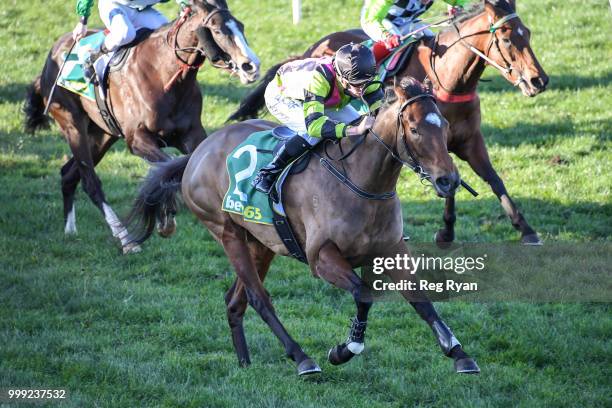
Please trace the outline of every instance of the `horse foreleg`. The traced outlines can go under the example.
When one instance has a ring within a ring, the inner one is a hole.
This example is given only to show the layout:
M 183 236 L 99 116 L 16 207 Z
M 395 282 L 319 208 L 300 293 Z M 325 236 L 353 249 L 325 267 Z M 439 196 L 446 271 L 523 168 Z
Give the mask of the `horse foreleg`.
M 504 211 L 510 219 L 512 224 L 516 230 L 520 231 L 522 243 L 526 245 L 541 245 L 542 242 L 533 228 L 528 223 L 513 201 L 510 197 L 503 182 L 493 167 L 489 158 L 482 134 L 478 133 L 472 137 L 471 143 L 464 149 L 461 156 L 465 158 L 473 170 L 485 181 L 489 184 L 492 190 L 499 200 Z
M 244 283 L 237 277 L 234 283 L 225 295 L 228 322 L 231 330 L 233 343 L 239 362 L 240 366 L 246 366 L 250 364 L 248 348 L 244 332 L 243 319 L 247 306 L 247 298 Z M 263 283 L 272 260 L 274 256 L 273 252 L 258 242 L 249 242 L 249 252 L 254 263 L 260 280 Z
M 444 354 L 453 359 L 456 372 L 470 374 L 479 373 L 480 369 L 474 360 L 463 350 L 461 345 L 450 329 L 437 313 L 432 303 L 425 294 L 418 290 L 405 290 L 400 293 L 413 307 L 417 313 L 431 328 Z M 386 269 L 385 274 L 389 276 L 394 282 L 399 283 L 409 280 L 414 281 L 416 274 L 411 274 L 410 270 L 396 269 Z M 411 257 L 410 253 L 402 239 L 395 247 L 390 249 L 388 256 L 394 257 L 398 255 Z
M 353 295 L 357 308 L 357 314 L 355 318 L 351 320 L 351 326 L 348 337 L 346 341 L 331 348 L 328 354 L 328 359 L 331 364 L 338 365 L 348 362 L 352 357 L 359 354 L 363 351 L 365 344 L 365 332 L 367 325 L 368 313 L 372 303 L 363 292 L 365 289 L 363 281 L 354 273 L 349 263 L 341 254 L 337 246 L 333 242 L 328 242 L 321 247 L 315 265 L 315 273 L 336 287 L 349 291 Z
M 435 241 L 439 246 L 444 247 L 448 243 L 452 243 L 455 237 L 454 232 L 454 226 L 456 221 L 455 208 L 455 195 L 447 197 L 445 201 L 445 208 L 444 212 L 443 219 L 445 226 L 436 233 L 435 237 Z
M 257 269 L 249 252 L 247 241 L 247 232 L 242 228 L 228 219 L 224 225 L 220 240 L 229 259 L 239 278 L 244 284 L 246 294 L 248 302 L 268 325 L 284 346 L 287 356 L 296 362 L 298 374 L 303 375 L 317 373 L 321 371 L 318 365 L 306 355 L 297 342 L 293 340 L 284 327 L 277 316 L 267 293 L 257 273 Z

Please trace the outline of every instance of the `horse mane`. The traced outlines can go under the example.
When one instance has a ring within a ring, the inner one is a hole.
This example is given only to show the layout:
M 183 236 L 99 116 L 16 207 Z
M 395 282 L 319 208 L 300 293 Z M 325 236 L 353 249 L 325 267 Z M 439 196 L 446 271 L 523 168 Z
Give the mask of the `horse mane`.
M 498 9 L 502 10 L 508 14 L 514 13 L 515 11 L 512 6 L 508 0 L 485 0 L 472 5 L 469 7 L 456 17 L 454 21 L 457 25 L 479 15 L 484 11 L 485 3 L 488 3 L 492 6 Z M 440 34 L 454 29 L 450 26 L 445 28 L 440 31 Z

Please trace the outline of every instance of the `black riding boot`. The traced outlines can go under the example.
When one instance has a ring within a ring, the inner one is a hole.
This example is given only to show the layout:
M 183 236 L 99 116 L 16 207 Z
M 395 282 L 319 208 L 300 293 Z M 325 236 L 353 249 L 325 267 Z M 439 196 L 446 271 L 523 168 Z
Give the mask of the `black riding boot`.
M 300 135 L 295 135 L 290 139 L 281 147 L 272 161 L 267 165 L 260 169 L 256 177 L 253 179 L 252 184 L 257 190 L 266 194 L 269 194 L 276 180 L 285 167 L 311 148 L 311 147 Z
M 103 43 L 100 48 L 100 49 L 92 51 L 83 64 L 83 73 L 85 78 L 91 81 L 95 78 L 95 71 L 94 64 L 98 58 L 105 54 L 109 52 Z

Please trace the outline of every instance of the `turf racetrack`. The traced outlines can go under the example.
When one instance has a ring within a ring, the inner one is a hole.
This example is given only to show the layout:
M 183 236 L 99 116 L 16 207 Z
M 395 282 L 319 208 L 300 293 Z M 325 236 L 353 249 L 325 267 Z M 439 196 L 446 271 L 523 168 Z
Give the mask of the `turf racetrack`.
M 451 361 L 442 356 L 430 331 L 408 305 L 391 302 L 375 305 L 370 315 L 366 353 L 343 366 L 334 368 L 325 361 L 328 348 L 344 339 L 354 308 L 351 296 L 311 277 L 307 268 L 292 260 L 276 259 L 265 282 L 281 320 L 297 341 L 324 369 L 318 379 L 298 379 L 279 342 L 251 308 L 244 321 L 253 364 L 245 370 L 237 365 L 226 320 L 223 296 L 235 276 L 222 250 L 187 210 L 179 213 L 177 234 L 169 241 L 154 237 L 139 255 L 122 256 L 100 214 L 80 188 L 76 201 L 78 237 L 64 238 L 59 170 L 70 154 L 56 127 L 33 136 L 22 133 L 20 106 L 27 86 L 40 71 L 53 41 L 76 24 L 73 1 L 4 1 L 0 9 L 0 388 L 17 387 L 67 388 L 70 396 L 63 406 L 86 407 L 188 406 L 369 407 L 424 406 L 610 406 L 612 324 L 609 304 L 439 303 L 439 311 L 483 369 L 480 376 L 454 375 Z M 483 109 L 483 128 L 494 165 L 528 220 L 545 241 L 610 241 L 612 218 L 610 201 L 612 113 L 612 21 L 607 1 L 518 1 L 518 13 L 532 32 L 532 47 L 550 78 L 549 90 L 533 99 L 524 97 L 490 68 L 479 90 Z M 293 26 L 287 0 L 228 0 L 234 14 L 245 23 L 247 38 L 266 69 L 290 54 L 297 54 L 326 33 L 357 26 L 361 0 L 305 0 L 301 25 Z M 462 176 L 482 194 L 475 200 L 464 191 L 457 194 L 457 240 L 463 242 L 519 241 L 492 192 L 464 163 L 458 162 Z M 119 141 L 97 168 L 109 201 L 120 214 L 125 214 L 149 165 L 128 153 Z M 429 241 L 441 224 L 443 202 L 406 171 L 398 187 L 405 211 L 405 230 L 415 242 Z M 207 65 L 198 76 L 204 95 L 203 123 L 209 132 L 218 129 L 248 89 Z M 176 11 L 173 3 L 160 8 L 170 17 Z M 97 15 L 90 25 L 100 25 Z

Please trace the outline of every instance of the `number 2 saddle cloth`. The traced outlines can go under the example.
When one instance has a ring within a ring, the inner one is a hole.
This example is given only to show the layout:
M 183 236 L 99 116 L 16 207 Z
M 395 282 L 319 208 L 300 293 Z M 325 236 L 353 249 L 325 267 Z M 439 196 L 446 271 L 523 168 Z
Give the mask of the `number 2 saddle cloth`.
M 282 187 L 284 182 L 289 174 L 295 174 L 305 169 L 308 164 L 310 154 L 306 154 L 286 167 L 279 177 L 271 194 L 272 200 L 267 195 L 256 190 L 251 183 L 258 171 L 272 160 L 275 153 L 286 140 L 295 134 L 288 128 L 280 126 L 274 129 L 253 133 L 233 150 L 226 159 L 226 167 L 229 178 L 229 186 L 223 201 L 222 210 L 241 215 L 245 221 L 273 225 L 274 211 L 281 215 L 286 216 L 282 204 Z

